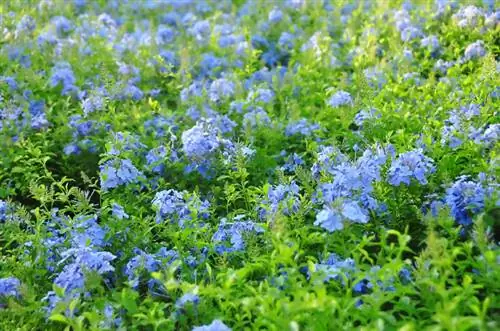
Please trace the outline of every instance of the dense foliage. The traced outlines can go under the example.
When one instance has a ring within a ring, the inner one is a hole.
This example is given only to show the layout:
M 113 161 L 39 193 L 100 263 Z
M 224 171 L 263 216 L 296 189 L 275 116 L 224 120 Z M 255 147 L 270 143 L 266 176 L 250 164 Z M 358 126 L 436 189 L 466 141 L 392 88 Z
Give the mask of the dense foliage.
M 0 3 L 0 330 L 245 330 L 308 330 L 373 329 L 492 330 L 500 327 L 500 290 L 499 103 L 500 12 L 493 1 L 467 2 L 440 0 L 434 2 L 286 0 L 281 1 L 175 0 L 13 0 Z

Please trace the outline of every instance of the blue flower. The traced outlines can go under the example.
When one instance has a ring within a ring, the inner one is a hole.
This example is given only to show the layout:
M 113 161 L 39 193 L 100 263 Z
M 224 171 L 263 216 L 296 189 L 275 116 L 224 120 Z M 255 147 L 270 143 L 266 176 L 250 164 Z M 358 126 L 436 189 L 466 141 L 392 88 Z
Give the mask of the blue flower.
M 145 176 L 133 165 L 131 161 L 127 159 L 123 160 L 119 159 L 115 159 L 113 160 L 109 160 L 100 166 L 100 176 L 101 188 L 105 191 L 122 185 L 126 185 L 132 183 L 137 183 L 141 177 Z
M 313 132 L 314 131 L 319 130 L 320 128 L 319 124 L 311 123 L 308 122 L 307 119 L 302 119 L 300 120 L 295 122 L 289 123 L 287 127 L 285 129 L 285 135 L 290 136 L 298 134 L 306 136 L 310 136 Z
M 26 15 L 24 15 L 19 21 L 16 26 L 16 34 L 18 34 L 24 32 L 33 32 L 36 27 L 36 23 L 32 16 Z
M 363 73 L 365 77 L 368 81 L 369 85 L 372 87 L 382 88 L 383 86 L 387 81 L 384 75 L 384 72 L 380 70 L 376 67 L 371 67 L 364 70 L 363 69 Z
M 288 184 L 280 184 L 275 186 L 269 187 L 267 196 L 267 200 L 262 201 L 263 205 L 259 210 L 259 215 L 261 219 L 262 219 L 269 215 L 272 216 L 278 212 L 278 211 L 282 211 L 284 215 L 289 215 L 293 212 L 297 212 L 299 208 L 299 186 L 294 182 Z
M 18 85 L 14 77 L 6 76 L 1 76 L 0 79 L 0 81 L 6 83 L 9 87 L 9 89 L 13 91 L 18 89 Z
M 422 32 L 418 27 L 412 26 L 408 26 L 408 27 L 401 31 L 401 40 L 405 42 L 408 42 L 414 39 L 422 37 L 423 33 Z
M 175 37 L 175 30 L 167 26 L 160 24 L 158 27 L 156 37 L 156 42 L 160 45 L 167 44 L 173 41 Z
M 450 209 L 452 215 L 458 224 L 463 225 L 472 225 L 472 216 L 482 211 L 484 208 L 485 199 L 488 194 L 481 184 L 468 180 L 467 177 L 459 177 L 457 181 L 450 187 L 446 191 L 446 195 L 445 200 Z
M 254 100 L 253 101 L 265 103 L 269 103 L 273 100 L 275 95 L 273 91 L 269 89 L 265 88 L 258 88 L 258 89 L 250 91 L 247 100 L 250 101 Z
M 325 229 L 330 232 L 332 232 L 343 229 L 343 224 L 341 215 L 337 212 L 330 208 L 326 208 L 321 211 L 317 214 L 316 219 L 313 225 L 319 226 Z
M 350 258 L 343 260 L 336 254 L 332 253 L 328 257 L 327 259 L 316 265 L 316 271 L 320 272 L 325 274 L 324 282 L 327 282 L 331 280 L 340 281 L 343 285 L 345 282 L 344 278 L 349 279 L 356 270 L 356 268 L 354 260 Z
M 191 293 L 186 293 L 176 301 L 175 306 L 175 307 L 179 309 L 183 308 L 186 304 L 190 303 L 195 304 L 195 305 L 199 303 L 200 299 L 198 295 Z
M 113 306 L 110 304 L 106 303 L 103 310 L 103 314 L 105 318 L 99 325 L 101 328 L 106 329 L 113 329 L 120 326 L 122 322 L 122 318 L 118 317 L 117 318 L 113 318 L 115 314 Z
M 211 53 L 207 53 L 202 56 L 202 60 L 199 64 L 200 68 L 199 71 L 201 77 L 210 77 L 219 75 L 224 69 L 227 65 L 226 59 L 215 56 Z
M 441 59 L 440 59 L 435 63 L 434 68 L 439 71 L 443 74 L 446 74 L 449 68 L 453 67 L 455 64 L 455 62 L 453 61 L 445 61 Z
M 356 114 L 354 118 L 354 122 L 357 126 L 362 127 L 364 122 L 368 120 L 374 120 L 381 117 L 381 116 L 380 112 L 376 109 L 375 108 L 371 108 L 366 110 L 361 110 Z
M 67 250 L 61 254 L 62 262 L 68 259 L 74 260 L 64 268 L 62 273 L 57 277 L 55 282 L 58 286 L 57 280 L 67 279 L 71 283 L 71 272 L 67 272 L 65 276 L 63 276 L 64 271 L 68 266 L 68 270 L 73 270 L 80 269 L 84 271 L 94 271 L 101 275 L 109 272 L 113 272 L 114 268 L 110 263 L 117 257 L 110 253 L 103 251 L 96 251 L 89 247 L 81 247 L 77 248 L 72 248 Z M 59 287 L 66 288 L 64 285 Z
M 169 250 L 165 247 L 161 247 L 156 254 L 148 254 L 138 249 L 135 249 L 136 256 L 130 259 L 124 268 L 124 272 L 133 288 L 138 289 L 142 276 L 144 272 L 150 273 L 165 269 L 180 257 L 175 250 Z M 148 286 L 150 291 L 151 291 L 158 287 L 161 288 L 161 283 L 154 279 L 148 279 Z
M 165 146 L 159 146 L 159 147 L 152 149 L 148 152 L 146 156 L 146 160 L 147 164 L 151 170 L 152 171 L 159 174 L 163 174 L 165 167 L 164 161 L 165 161 L 167 154 L 167 150 Z
M 248 112 L 243 116 L 243 125 L 246 127 L 251 127 L 253 128 L 259 126 L 266 125 L 270 124 L 271 121 L 268 115 L 265 110 L 260 107 L 254 107 Z
M 219 130 L 222 134 L 226 134 L 232 132 L 233 130 L 237 125 L 234 121 L 233 121 L 226 115 L 220 116 L 222 115 L 216 114 L 215 115 L 208 119 L 207 122 L 212 125 Z
M 86 273 L 90 272 L 94 272 L 100 275 L 103 275 L 114 271 L 114 267 L 109 263 L 117 257 L 108 252 L 95 251 L 89 247 L 80 247 L 78 248 L 71 248 L 65 251 L 61 255 L 62 259 L 59 263 L 61 264 L 71 260 L 71 262 L 65 265 L 61 272 L 57 276 L 54 280 L 54 285 L 64 290 L 64 297 L 58 297 L 54 291 L 50 291 L 42 300 L 48 302 L 47 310 L 49 313 L 61 302 L 69 303 L 73 299 L 79 297 L 85 289 Z
M 422 39 L 420 45 L 423 48 L 428 48 L 431 53 L 435 53 L 439 50 L 440 46 L 438 38 L 434 35 L 430 35 Z
M 417 149 L 399 155 L 397 159 L 394 159 L 388 172 L 388 181 L 391 185 L 398 186 L 403 183 L 409 186 L 412 178 L 416 179 L 419 183 L 423 185 L 427 184 L 427 176 L 435 171 L 435 168 L 432 159 L 424 155 L 421 149 Z
M 9 210 L 9 206 L 6 201 L 0 200 L 0 222 L 3 222 L 9 219 L 10 218 L 8 214 Z
M 369 294 L 373 287 L 373 284 L 367 279 L 362 279 L 362 280 L 358 282 L 354 285 L 352 289 L 353 289 L 354 293 L 359 294 Z
M 225 100 L 233 96 L 235 88 L 234 83 L 225 78 L 221 78 L 212 82 L 208 91 L 209 98 L 213 102 L 217 102 Z
M 278 46 L 283 50 L 288 51 L 294 48 L 294 41 L 295 37 L 294 35 L 286 31 L 281 34 L 279 39 L 278 42 Z
M 167 133 L 171 135 L 170 139 L 177 139 L 172 135 L 177 129 L 176 125 L 173 118 L 167 118 L 159 115 L 155 115 L 152 119 L 144 121 L 144 127 L 146 134 L 151 135 L 156 138 L 165 137 Z
M 112 206 L 112 212 L 113 216 L 114 216 L 121 220 L 124 219 L 128 219 L 129 217 L 129 215 L 125 212 L 123 207 L 119 204 L 117 203 L 113 203 Z
M 334 108 L 339 108 L 337 107 L 348 105 L 352 105 L 353 101 L 351 95 L 347 92 L 343 91 L 339 91 L 337 92 L 331 96 L 327 103 L 328 103 L 328 105 Z
M 71 65 L 65 62 L 58 62 L 52 69 L 52 73 L 50 79 L 50 85 L 53 87 L 60 85 L 62 86 L 62 95 L 66 95 L 78 89 L 75 86 L 76 81 Z
M 96 111 L 101 110 L 104 108 L 104 94 L 99 92 L 98 92 L 87 97 L 82 100 L 82 108 L 85 115 L 87 115 L 91 113 Z
M 406 267 L 403 267 L 398 274 L 401 282 L 406 285 L 412 282 L 412 274 L 410 268 Z
M 252 221 L 247 221 L 239 220 L 242 218 L 235 217 L 235 222 L 228 222 L 224 217 L 221 221 L 217 230 L 212 237 L 213 243 L 228 242 L 232 245 L 229 247 L 222 245 L 216 245 L 216 252 L 220 254 L 227 252 L 243 251 L 245 247 L 244 235 L 250 233 L 260 234 L 264 232 L 264 230 L 261 226 L 257 224 Z
M 19 279 L 12 277 L 9 277 L 5 278 L 0 278 L 0 297 L 7 297 L 11 296 L 18 297 L 19 295 L 19 289 L 21 284 L 19 280 Z
M 217 136 L 217 131 L 212 128 L 203 122 L 199 122 L 190 129 L 183 132 L 181 137 L 182 143 L 182 149 L 187 157 L 194 159 L 204 159 L 212 155 L 220 146 L 220 142 Z
M 107 245 L 105 238 L 107 231 L 102 228 L 97 222 L 97 216 L 79 215 L 81 216 L 76 217 L 71 233 L 72 241 L 74 247 L 82 247 L 86 246 L 95 247 L 101 247 Z
M 192 219 L 192 212 L 196 211 L 197 216 L 203 218 L 208 218 L 208 210 L 211 204 L 206 200 L 201 200 L 197 197 L 185 198 L 186 192 L 179 192 L 171 189 L 169 190 L 165 190 L 158 192 L 152 202 L 153 207 L 156 211 L 156 220 L 158 224 L 166 219 L 178 221 L 179 226 L 184 227 L 184 222 Z
M 468 61 L 471 60 L 480 58 L 486 55 L 486 51 L 484 47 L 484 42 L 481 40 L 475 41 L 477 42 L 472 43 L 466 47 L 464 54 L 464 59 Z
M 299 166 L 303 166 L 305 163 L 301 157 L 298 154 L 294 153 L 293 154 L 289 156 L 287 161 L 281 168 L 283 171 L 293 173 Z
M 135 85 L 131 83 L 126 83 L 122 90 L 121 91 L 118 95 L 118 99 L 121 100 L 130 99 L 136 101 L 140 100 L 144 97 L 144 93 L 140 88 Z
M 458 26 L 462 28 L 467 28 L 465 27 L 473 28 L 479 23 L 480 19 L 484 14 L 482 9 L 472 5 L 467 6 L 463 6 L 453 15 L 453 19 L 456 21 Z
M 204 41 L 210 34 L 211 33 L 210 24 L 207 20 L 201 20 L 203 21 L 198 21 L 194 23 L 192 27 L 188 29 L 188 31 L 191 35 L 195 37 L 197 41 Z
M 343 203 L 342 210 L 342 215 L 347 219 L 353 222 L 362 223 L 367 223 L 369 219 L 364 209 L 360 207 L 358 203 L 353 201 L 346 201 Z
M 313 225 L 320 226 L 330 232 L 332 232 L 343 229 L 345 221 L 348 221 L 358 223 L 367 223 L 369 220 L 368 214 L 366 210 L 360 206 L 358 202 L 351 200 L 344 200 L 341 204 L 335 203 L 335 207 L 326 206 L 323 210 L 319 212 Z
M 218 320 L 214 320 L 211 324 L 202 326 L 195 327 L 191 330 L 194 331 L 231 331 L 231 328 L 227 327 L 222 321 Z
M 269 47 L 269 43 L 266 38 L 260 35 L 254 35 L 251 37 L 251 41 L 252 47 L 253 47 L 257 49 L 265 49 Z
M 283 14 L 281 10 L 279 8 L 275 7 L 269 12 L 268 18 L 271 23 L 277 23 L 282 20 L 283 16 Z
M 51 19 L 52 24 L 54 24 L 56 31 L 59 36 L 63 36 L 65 34 L 69 32 L 73 29 L 73 25 L 71 21 L 65 17 L 63 16 L 56 16 Z

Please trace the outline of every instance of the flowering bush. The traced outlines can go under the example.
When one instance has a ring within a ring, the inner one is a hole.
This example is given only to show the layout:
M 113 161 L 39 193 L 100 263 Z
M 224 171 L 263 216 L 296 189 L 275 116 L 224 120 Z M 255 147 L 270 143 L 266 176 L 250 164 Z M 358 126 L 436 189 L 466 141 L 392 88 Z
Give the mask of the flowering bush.
M 185 0 L 43 0 L 39 1 L 2 1 L 0 14 L 0 330 L 290 330 L 383 329 L 490 330 L 499 329 L 500 289 L 500 204 L 498 177 L 500 137 L 498 72 L 500 17 L 495 1 L 462 1 Z

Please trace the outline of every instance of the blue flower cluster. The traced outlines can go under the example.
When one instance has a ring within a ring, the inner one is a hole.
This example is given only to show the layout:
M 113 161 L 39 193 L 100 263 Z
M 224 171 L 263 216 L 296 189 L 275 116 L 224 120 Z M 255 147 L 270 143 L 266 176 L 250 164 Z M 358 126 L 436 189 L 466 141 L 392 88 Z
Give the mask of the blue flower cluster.
M 239 215 L 235 217 L 233 222 L 228 222 L 225 218 L 221 220 L 217 230 L 212 237 L 212 241 L 217 244 L 215 248 L 216 252 L 220 254 L 241 251 L 245 250 L 245 245 L 244 236 L 251 233 L 259 234 L 264 232 L 264 229 L 259 225 L 251 221 L 247 221 L 243 220 L 245 216 L 243 215 Z M 223 244 L 227 242 L 231 245 L 229 247 Z
M 482 184 L 480 183 L 469 180 L 466 176 L 462 176 L 455 181 L 446 191 L 445 201 L 457 223 L 464 226 L 471 225 L 473 221 L 472 216 L 482 211 L 485 205 L 485 200 L 488 194 L 488 190 L 484 188 Z
M 8 277 L 6 278 L 0 278 L 0 298 L 3 297 L 8 297 L 12 296 L 15 297 L 19 296 L 19 289 L 21 284 L 19 280 L 19 279 L 12 277 Z
M 134 252 L 135 256 L 128 261 L 124 269 L 124 273 L 128 278 L 129 283 L 132 287 L 137 289 L 139 287 L 141 279 L 147 274 L 147 284 L 150 291 L 161 291 L 161 284 L 158 280 L 150 278 L 149 273 L 163 270 L 166 268 L 179 258 L 178 253 L 174 250 L 169 250 L 165 247 L 161 247 L 156 254 L 149 254 L 139 249 L 135 249 Z
M 402 183 L 409 185 L 411 184 L 411 179 L 416 179 L 420 184 L 425 185 L 428 183 L 427 176 L 435 171 L 434 163 L 432 159 L 424 155 L 421 149 L 410 151 L 399 155 L 392 163 L 388 171 L 388 180 L 391 185 L 398 186 Z
M 222 321 L 218 320 L 214 320 L 213 322 L 208 325 L 194 327 L 192 330 L 193 331 L 231 331 L 231 328 L 227 327 Z
M 349 93 L 345 91 L 339 91 L 337 92 L 331 96 L 327 103 L 330 107 L 335 108 L 339 108 L 337 107 L 348 105 L 352 105 L 353 103 L 352 97 L 351 97 L 350 93 Z
M 167 220 L 176 222 L 180 227 L 184 227 L 186 222 L 190 221 L 194 218 L 204 219 L 208 218 L 210 205 L 209 201 L 200 199 L 194 196 L 189 197 L 187 192 L 179 192 L 171 189 L 169 190 L 165 190 L 158 192 L 152 202 L 153 207 L 156 211 L 156 222 L 159 223 Z
M 352 163 L 344 154 L 332 147 L 323 147 L 318 154 L 318 160 L 313 166 L 312 170 L 318 178 L 322 172 L 327 179 L 333 177 L 333 181 L 320 183 L 316 201 L 323 203 L 323 209 L 317 214 L 315 224 L 324 228 L 331 232 L 342 229 L 345 222 L 365 223 L 369 221 L 369 210 L 378 211 L 383 207 L 372 197 L 373 184 L 381 180 L 381 169 L 387 159 L 387 152 L 382 148 L 378 147 L 374 151 L 367 149 L 359 159 Z M 391 145 L 385 149 L 390 150 Z
M 297 212 L 300 206 L 299 196 L 299 192 L 300 188 L 295 182 L 288 184 L 281 184 L 268 188 L 267 199 L 262 200 L 262 205 L 259 209 L 259 215 L 261 219 L 268 217 L 272 219 L 274 215 L 278 212 L 283 212 L 283 214 L 288 215 L 292 213 Z
M 103 190 L 107 190 L 115 188 L 121 185 L 126 185 L 131 183 L 135 183 L 139 182 L 140 178 L 144 176 L 132 163 L 129 159 L 113 159 L 107 161 L 100 166 L 100 171 L 101 187 Z
M 110 275 L 115 269 L 110 263 L 117 258 L 114 254 L 101 250 L 108 244 L 105 238 L 107 231 L 98 224 L 96 216 L 89 216 L 81 215 L 73 219 L 70 233 L 64 229 L 53 229 L 53 240 L 47 241 L 46 244 L 49 249 L 48 253 L 51 260 L 58 259 L 56 267 L 49 267 L 49 271 L 53 272 L 61 266 L 63 267 L 58 273 L 53 282 L 54 286 L 62 290 L 62 296 L 55 291 L 49 291 L 43 300 L 47 302 L 47 310 L 49 313 L 62 303 L 66 304 L 72 300 L 79 297 L 86 292 L 85 282 L 89 273 L 94 273 L 103 276 Z M 62 225 L 63 218 L 56 217 L 56 224 Z M 63 245 L 67 237 L 70 247 Z M 66 314 L 74 314 L 70 311 L 66 311 Z

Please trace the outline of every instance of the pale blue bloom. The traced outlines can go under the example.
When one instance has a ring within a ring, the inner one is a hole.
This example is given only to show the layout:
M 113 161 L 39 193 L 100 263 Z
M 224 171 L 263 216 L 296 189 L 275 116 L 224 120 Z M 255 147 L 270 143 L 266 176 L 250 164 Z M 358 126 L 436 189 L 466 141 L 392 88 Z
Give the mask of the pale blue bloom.
M 18 279 L 14 277 L 8 277 L 6 278 L 0 278 L 0 297 L 8 297 L 12 296 L 16 297 L 19 296 L 19 289 L 21 284 L 19 280 L 20 279 Z
M 195 327 L 191 330 L 194 331 L 231 331 L 231 328 L 227 327 L 222 321 L 218 320 L 214 320 L 211 324 L 202 326 Z
M 370 109 L 365 109 L 361 110 L 356 114 L 354 118 L 354 122 L 357 126 L 362 127 L 364 122 L 368 120 L 373 120 L 377 119 L 381 117 L 381 114 L 377 109 L 373 108 L 368 108 Z
M 410 26 L 401 31 L 401 40 L 405 42 L 408 42 L 415 39 L 420 38 L 423 34 L 420 28 L 414 26 Z
M 224 78 L 220 78 L 212 82 L 208 91 L 209 97 L 212 102 L 217 102 L 225 100 L 233 96 L 235 91 L 234 83 L 229 80 Z
M 458 12 L 453 15 L 453 19 L 456 21 L 458 26 L 462 28 L 472 28 L 478 25 L 479 21 L 484 14 L 481 8 L 471 5 L 467 6 L 462 6 L 458 11 Z
M 426 48 L 430 50 L 432 52 L 436 52 L 440 47 L 439 41 L 436 35 L 430 35 L 422 39 L 420 44 L 422 48 Z
M 195 37 L 197 41 L 205 41 L 206 39 L 210 34 L 211 33 L 210 24 L 207 20 L 201 20 L 203 21 L 198 21 L 194 23 L 192 27 L 188 29 L 188 31 L 191 35 Z
M 313 225 L 319 226 L 325 229 L 330 232 L 332 232 L 343 229 L 343 223 L 341 215 L 336 211 L 330 208 L 326 208 L 321 211 L 316 215 L 316 219 Z
M 277 23 L 282 20 L 283 16 L 283 13 L 279 8 L 275 7 L 269 12 L 268 19 L 271 23 Z
M 391 185 L 398 186 L 403 183 L 409 186 L 412 178 L 416 179 L 419 183 L 423 185 L 427 184 L 427 176 L 435 171 L 435 168 L 432 159 L 424 155 L 421 149 L 417 149 L 399 155 L 397 159 L 394 159 L 388 172 L 388 181 Z
M 161 247 L 156 254 L 148 254 L 139 249 L 134 249 L 135 256 L 129 260 L 124 269 L 124 272 L 133 288 L 138 289 L 141 279 L 141 277 L 145 271 L 148 273 L 164 270 L 179 258 L 179 254 L 174 250 L 169 250 L 165 247 Z M 156 287 L 162 287 L 162 283 L 154 279 L 150 279 L 147 281 L 149 290 L 152 291 Z
M 285 135 L 290 136 L 297 134 L 303 135 L 306 136 L 310 136 L 313 132 L 314 131 L 321 129 L 320 128 L 319 124 L 314 123 L 310 123 L 305 119 L 301 119 L 301 120 L 288 124 L 286 128 L 285 129 Z
M 265 103 L 269 103 L 273 101 L 275 95 L 273 91 L 269 89 L 265 88 L 258 88 L 258 89 L 250 91 L 249 95 L 248 96 L 248 101 L 253 101 Z
M 328 103 L 328 105 L 334 108 L 340 107 L 341 106 L 350 105 L 354 104 L 351 95 L 347 92 L 343 91 L 339 91 L 337 92 L 331 96 L 327 103 Z
M 160 45 L 171 43 L 174 39 L 175 37 L 175 30 L 167 26 L 160 24 L 157 31 L 156 38 L 156 42 Z
M 234 222 L 228 222 L 225 218 L 221 220 L 217 230 L 212 236 L 212 240 L 214 243 L 229 242 L 230 246 L 228 247 L 222 244 L 216 245 L 216 251 L 220 254 L 226 252 L 230 252 L 241 251 L 245 249 L 244 235 L 250 233 L 260 234 L 264 232 L 264 230 L 261 226 L 257 224 L 252 221 L 244 221 L 240 218 L 236 217 Z
M 217 135 L 217 131 L 212 128 L 204 122 L 198 122 L 195 126 L 183 132 L 181 138 L 183 146 L 182 147 L 184 153 L 187 157 L 195 159 L 204 159 L 212 155 L 221 145 L 220 141 Z
M 478 183 L 466 179 L 468 178 L 464 176 L 458 178 L 458 180 L 450 187 L 446 190 L 446 195 L 445 200 L 451 211 L 452 216 L 453 216 L 458 224 L 463 225 L 472 225 L 472 216 L 480 212 L 484 209 L 484 205 L 487 192 L 480 183 Z
M 51 19 L 52 24 L 54 24 L 56 31 L 59 36 L 63 36 L 65 34 L 69 32 L 73 29 L 73 24 L 70 20 L 63 16 L 56 16 Z
M 113 160 L 109 160 L 100 166 L 100 177 L 101 187 L 104 191 L 120 186 L 138 182 L 140 178 L 145 176 L 133 165 L 131 161 L 127 159 L 123 160 L 119 159 L 115 159 Z
M 97 216 L 93 215 L 90 216 L 86 215 L 80 215 L 75 218 L 73 227 L 71 232 L 72 244 L 76 247 L 82 247 L 86 246 L 95 247 L 101 247 L 106 245 L 105 237 L 108 230 L 103 229 L 97 222 Z
M 353 222 L 360 223 L 367 223 L 369 219 L 367 214 L 365 210 L 364 209 L 360 207 L 358 203 L 353 201 L 346 201 L 343 203 L 342 210 L 342 215 L 347 219 Z
M 477 42 L 472 43 L 466 47 L 464 54 L 464 59 L 467 60 L 471 60 L 475 59 L 480 58 L 486 55 L 486 51 L 484 47 L 484 42 L 481 40 L 475 41 Z
M 121 220 L 124 219 L 128 219 L 129 217 L 129 216 L 121 205 L 117 203 L 113 203 L 112 206 L 112 212 L 113 216 L 114 216 Z
M 52 69 L 52 73 L 50 79 L 50 86 L 55 87 L 61 85 L 63 89 L 62 92 L 63 95 L 66 95 L 78 89 L 75 87 L 76 79 L 70 64 L 66 62 L 58 62 Z
M 167 154 L 167 150 L 165 146 L 159 146 L 159 147 L 152 149 L 148 152 L 146 156 L 146 160 L 147 164 L 151 170 L 152 171 L 159 174 L 163 174 L 165 167 L 164 161 L 165 161 Z
M 159 223 L 164 220 L 177 221 L 179 226 L 183 227 L 185 221 L 191 220 L 192 216 L 192 210 L 196 210 L 197 216 L 203 218 L 208 218 L 208 211 L 211 204 L 206 200 L 201 200 L 195 197 L 186 197 L 187 193 L 169 189 L 171 190 L 165 190 L 158 192 L 152 202 L 153 207 L 156 211 L 156 221 Z
M 246 127 L 254 127 L 266 125 L 269 125 L 271 121 L 267 113 L 263 108 L 259 107 L 254 107 L 256 108 L 253 108 L 243 116 L 243 125 Z
M 176 301 L 175 306 L 175 307 L 179 309 L 183 308 L 186 304 L 190 303 L 195 304 L 195 305 L 199 303 L 200 299 L 198 295 L 191 293 L 186 293 Z
M 325 274 L 324 282 L 327 282 L 331 280 L 340 281 L 343 285 L 345 282 L 344 278 L 349 278 L 355 273 L 356 269 L 355 263 L 353 259 L 349 258 L 342 260 L 337 254 L 331 253 L 326 260 L 321 261 L 321 263 L 316 264 L 316 271 L 320 272 Z

